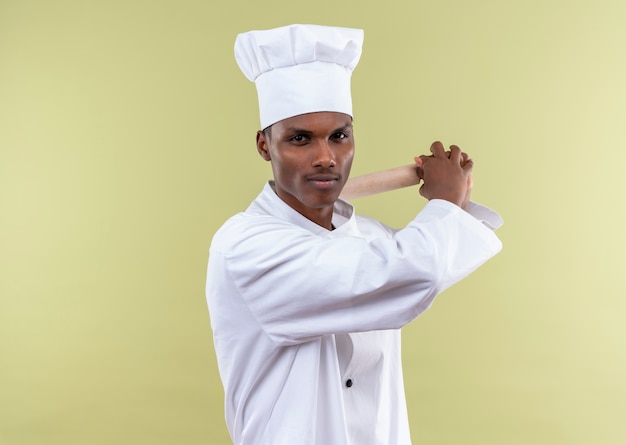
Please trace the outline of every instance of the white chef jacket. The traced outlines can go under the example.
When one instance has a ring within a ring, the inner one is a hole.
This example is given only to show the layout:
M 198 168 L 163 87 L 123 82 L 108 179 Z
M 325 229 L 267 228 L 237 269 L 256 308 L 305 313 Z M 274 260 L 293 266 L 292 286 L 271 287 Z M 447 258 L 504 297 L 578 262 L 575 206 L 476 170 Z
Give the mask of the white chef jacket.
M 411 444 L 403 383 L 399 330 L 429 307 L 437 294 L 469 274 L 501 249 L 501 243 L 490 228 L 500 224 L 499 215 L 473 203 L 469 212 L 482 213 L 482 221 L 447 201 L 432 199 L 404 229 L 396 231 L 370 218 L 355 215 L 351 204 L 340 200 L 335 204 L 333 222 L 336 229 L 331 232 L 300 215 L 277 196 L 270 181 L 246 211 L 231 218 L 216 233 L 211 243 L 207 279 L 207 298 L 220 374 L 224 386 L 226 424 L 236 445 L 404 445 Z

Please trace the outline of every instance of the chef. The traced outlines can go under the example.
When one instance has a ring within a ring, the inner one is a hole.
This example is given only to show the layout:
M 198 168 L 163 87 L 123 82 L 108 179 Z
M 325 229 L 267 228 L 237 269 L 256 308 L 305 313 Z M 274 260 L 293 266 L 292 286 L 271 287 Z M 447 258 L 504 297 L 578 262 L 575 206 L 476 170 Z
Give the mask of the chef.
M 219 370 L 225 393 L 226 424 L 235 445 L 404 445 L 411 443 L 402 375 L 400 329 L 426 310 L 440 292 L 462 279 L 500 251 L 501 245 L 493 230 L 502 223 L 497 213 L 470 201 L 472 160 L 455 145 L 446 150 L 439 141 L 432 144 L 429 155 L 416 158 L 416 173 L 424 180 L 420 192 L 429 201 L 407 226 L 397 231 L 373 219 L 355 214 L 352 204 L 338 198 L 350 172 L 355 149 L 350 79 L 362 52 L 363 30 L 313 25 L 294 25 L 238 35 L 234 54 L 243 73 L 257 85 L 261 125 L 256 137 L 256 147 L 261 158 L 271 163 L 273 176 L 246 210 L 230 218 L 213 236 L 209 256 L 206 292 Z

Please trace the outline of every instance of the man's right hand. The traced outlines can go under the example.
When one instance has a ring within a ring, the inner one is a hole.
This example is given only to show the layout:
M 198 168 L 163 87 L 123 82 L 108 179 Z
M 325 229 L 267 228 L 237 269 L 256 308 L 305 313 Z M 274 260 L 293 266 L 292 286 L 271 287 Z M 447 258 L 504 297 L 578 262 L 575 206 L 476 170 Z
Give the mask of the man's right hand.
M 466 209 L 469 202 L 472 185 L 471 173 L 473 166 L 473 161 L 455 145 L 450 146 L 450 150 L 446 152 L 441 142 L 437 141 L 430 146 L 431 156 L 423 155 L 415 159 L 418 169 L 418 173 L 424 182 L 420 189 L 420 194 L 427 199 L 444 199 Z

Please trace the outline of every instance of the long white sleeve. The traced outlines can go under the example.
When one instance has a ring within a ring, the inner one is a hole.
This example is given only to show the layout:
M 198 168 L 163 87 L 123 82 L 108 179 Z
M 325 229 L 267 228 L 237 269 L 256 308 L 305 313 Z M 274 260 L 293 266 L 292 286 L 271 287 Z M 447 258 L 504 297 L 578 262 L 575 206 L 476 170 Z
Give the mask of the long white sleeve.
M 331 333 L 341 333 L 398 328 L 408 323 L 426 309 L 438 293 L 462 279 L 499 251 L 502 245 L 493 232 L 476 219 L 456 206 L 445 201 L 433 200 L 407 226 L 392 237 L 367 239 L 354 236 L 341 236 L 340 228 L 323 236 L 271 216 L 242 214 L 220 230 L 214 239 L 211 250 L 211 261 L 219 270 L 209 269 L 209 279 L 224 279 L 226 274 L 265 333 L 279 344 L 294 344 Z

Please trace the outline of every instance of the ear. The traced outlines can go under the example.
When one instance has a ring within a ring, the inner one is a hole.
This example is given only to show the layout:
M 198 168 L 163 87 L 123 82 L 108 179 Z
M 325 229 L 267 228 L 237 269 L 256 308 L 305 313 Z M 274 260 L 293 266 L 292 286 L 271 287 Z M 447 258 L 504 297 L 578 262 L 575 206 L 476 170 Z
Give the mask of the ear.
M 269 142 L 266 135 L 263 131 L 259 130 L 256 135 L 256 140 L 257 150 L 260 155 L 264 160 L 268 161 L 272 160 L 269 152 Z

